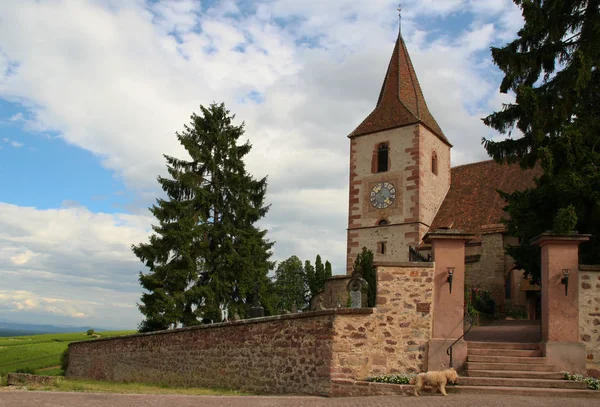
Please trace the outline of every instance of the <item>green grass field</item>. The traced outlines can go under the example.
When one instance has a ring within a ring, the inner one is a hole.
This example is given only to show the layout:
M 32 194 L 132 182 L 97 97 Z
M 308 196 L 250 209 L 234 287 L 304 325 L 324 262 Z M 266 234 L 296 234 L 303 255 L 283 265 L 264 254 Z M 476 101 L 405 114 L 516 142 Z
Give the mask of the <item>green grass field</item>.
M 14 372 L 18 369 L 30 369 L 39 374 L 50 375 L 57 375 L 62 373 L 59 367 L 61 355 L 70 342 L 85 340 L 92 340 L 99 337 L 104 338 L 131 334 L 137 331 L 110 331 L 108 332 L 98 332 L 93 336 L 89 336 L 84 332 L 78 333 L 56 334 L 45 334 L 26 336 L 10 337 L 0 338 L 0 376 L 10 372 Z

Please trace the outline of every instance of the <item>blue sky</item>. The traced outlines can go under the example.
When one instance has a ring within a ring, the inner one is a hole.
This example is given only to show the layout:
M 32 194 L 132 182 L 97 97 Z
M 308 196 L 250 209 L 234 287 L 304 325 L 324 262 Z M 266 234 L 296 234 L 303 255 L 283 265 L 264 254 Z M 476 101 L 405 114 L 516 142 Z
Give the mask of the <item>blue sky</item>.
M 350 0 L 193 1 L 91 0 L 74 2 L 63 0 L 12 0 L 2 3 L 0 33 L 0 272 L 4 279 L 0 292 L 0 318 L 10 320 L 132 328 L 142 319 L 135 306 L 141 292 L 136 278 L 142 266 L 130 252 L 130 245 L 146 240 L 152 220 L 146 208 L 161 194 L 155 177 L 165 174 L 163 154 L 185 156 L 174 136 L 200 104 L 223 101 L 246 124 L 247 135 L 254 147 L 246 163 L 256 177 L 269 176 L 269 201 L 273 208 L 260 225 L 269 229 L 269 238 L 276 241 L 274 257 L 277 261 L 295 254 L 304 259 L 313 259 L 318 254 L 331 261 L 337 274 L 344 271 L 347 194 L 348 134 L 370 112 L 376 101 L 398 29 L 396 2 L 379 0 L 363 4 Z M 509 42 L 522 23 L 519 11 L 510 0 L 411 0 L 403 3 L 402 29 L 429 107 L 453 145 L 453 165 L 487 159 L 479 140 L 494 135 L 479 119 L 511 99 L 496 92 L 501 76 L 489 57 L 489 47 Z
M 31 206 L 41 209 L 48 209 L 71 205 L 82 205 L 94 212 L 114 213 L 122 211 L 127 202 L 128 195 L 123 183 L 115 173 L 103 167 L 100 160 L 91 152 L 64 142 L 57 133 L 47 132 L 35 133 L 24 128 L 23 123 L 14 119 L 28 113 L 21 105 L 4 100 L 0 100 L 0 180 L 2 187 L 0 201 L 22 206 Z

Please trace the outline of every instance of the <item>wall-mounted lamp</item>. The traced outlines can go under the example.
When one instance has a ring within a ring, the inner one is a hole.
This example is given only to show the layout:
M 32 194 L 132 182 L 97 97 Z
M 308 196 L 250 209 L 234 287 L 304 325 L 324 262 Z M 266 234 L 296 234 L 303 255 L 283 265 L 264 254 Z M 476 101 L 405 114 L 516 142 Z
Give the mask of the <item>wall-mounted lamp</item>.
M 560 283 L 565 285 L 565 296 L 569 295 L 568 294 L 568 283 L 570 271 L 570 269 L 562 269 L 562 272 L 563 276 Z
M 453 276 L 455 269 L 455 267 L 447 267 L 448 275 L 447 280 L 449 284 L 449 289 L 450 295 L 452 292 L 452 286 Z

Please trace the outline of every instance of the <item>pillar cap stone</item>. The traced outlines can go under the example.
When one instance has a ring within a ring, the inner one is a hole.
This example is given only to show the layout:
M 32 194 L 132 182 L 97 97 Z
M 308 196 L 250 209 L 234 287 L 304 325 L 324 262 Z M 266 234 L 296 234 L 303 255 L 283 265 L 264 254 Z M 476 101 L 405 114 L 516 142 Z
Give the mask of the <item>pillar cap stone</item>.
M 576 232 L 571 233 L 567 234 L 556 234 L 550 231 L 547 231 L 537 236 L 530 240 L 531 245 L 536 245 L 543 246 L 550 243 L 574 244 L 578 244 L 589 240 L 592 234 L 580 234 Z
M 453 240 L 462 241 L 466 242 L 472 240 L 475 236 L 470 233 L 465 233 L 464 231 L 456 229 L 441 229 L 441 228 L 426 234 L 423 239 L 425 243 L 430 243 L 434 240 Z

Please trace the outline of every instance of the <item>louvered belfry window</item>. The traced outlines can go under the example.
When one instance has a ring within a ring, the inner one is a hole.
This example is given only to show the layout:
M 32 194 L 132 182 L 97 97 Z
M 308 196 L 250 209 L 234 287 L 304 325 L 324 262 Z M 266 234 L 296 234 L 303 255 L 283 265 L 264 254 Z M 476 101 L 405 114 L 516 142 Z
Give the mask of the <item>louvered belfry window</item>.
M 384 172 L 388 171 L 389 156 L 389 152 L 388 145 L 386 144 L 381 144 L 378 149 L 377 166 L 377 172 Z

